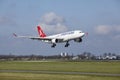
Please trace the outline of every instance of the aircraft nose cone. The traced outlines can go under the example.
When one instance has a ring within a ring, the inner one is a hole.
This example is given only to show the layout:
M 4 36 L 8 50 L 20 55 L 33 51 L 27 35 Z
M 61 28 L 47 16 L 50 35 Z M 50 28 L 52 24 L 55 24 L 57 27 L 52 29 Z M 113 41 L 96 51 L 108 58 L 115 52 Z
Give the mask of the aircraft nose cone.
M 85 34 L 86 33 L 82 33 L 82 38 Z
M 85 34 L 86 33 L 83 33 L 83 37 Z

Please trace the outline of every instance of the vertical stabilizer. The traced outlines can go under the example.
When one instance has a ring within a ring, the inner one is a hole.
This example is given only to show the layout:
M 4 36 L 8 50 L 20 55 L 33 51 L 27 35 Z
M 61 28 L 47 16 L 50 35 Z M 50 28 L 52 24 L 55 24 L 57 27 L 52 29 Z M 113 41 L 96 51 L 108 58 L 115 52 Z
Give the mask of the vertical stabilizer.
M 43 31 L 40 26 L 37 26 L 38 33 L 40 37 L 46 37 L 46 35 Z

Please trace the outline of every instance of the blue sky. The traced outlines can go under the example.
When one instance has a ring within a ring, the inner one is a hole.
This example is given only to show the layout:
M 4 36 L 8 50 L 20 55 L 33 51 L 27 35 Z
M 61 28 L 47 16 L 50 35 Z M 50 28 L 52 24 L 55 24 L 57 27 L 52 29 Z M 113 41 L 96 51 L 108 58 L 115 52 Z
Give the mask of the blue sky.
M 110 52 L 120 54 L 120 5 L 120 1 L 118 0 L 67 0 L 0 0 L 0 54 L 8 54 L 10 53 L 20 55 L 33 54 L 46 55 L 59 54 L 62 52 L 67 52 L 70 54 L 79 54 L 86 51 L 89 52 L 96 54 L 101 54 L 106 52 Z M 75 43 L 72 41 L 69 43 L 71 44 L 68 48 L 64 48 L 65 43 L 59 44 L 57 44 L 56 48 L 52 48 L 50 47 L 51 45 L 39 41 L 35 41 L 27 39 L 17 39 L 12 36 L 12 33 L 16 33 L 20 35 L 37 36 L 38 36 L 36 29 L 36 25 L 40 24 L 47 35 L 73 30 L 79 29 L 83 31 L 83 32 L 87 32 L 90 34 L 89 35 L 83 38 L 83 42 L 79 44 L 80 43 Z

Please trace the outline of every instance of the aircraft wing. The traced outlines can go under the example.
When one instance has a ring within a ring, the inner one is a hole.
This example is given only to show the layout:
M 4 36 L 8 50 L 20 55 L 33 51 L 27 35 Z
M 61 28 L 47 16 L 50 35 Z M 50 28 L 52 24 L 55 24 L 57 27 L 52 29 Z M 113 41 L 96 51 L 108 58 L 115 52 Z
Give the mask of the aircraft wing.
M 39 37 L 27 36 L 17 36 L 14 32 L 13 34 L 14 36 L 20 38 L 26 38 L 34 40 L 40 40 L 48 42 L 53 41 L 51 40 L 56 39 L 60 42 L 64 40 L 60 38 L 53 38 L 43 37 Z
M 47 38 L 35 37 L 28 37 L 29 39 L 36 40 L 46 40 L 51 41 L 52 39 L 51 38 Z

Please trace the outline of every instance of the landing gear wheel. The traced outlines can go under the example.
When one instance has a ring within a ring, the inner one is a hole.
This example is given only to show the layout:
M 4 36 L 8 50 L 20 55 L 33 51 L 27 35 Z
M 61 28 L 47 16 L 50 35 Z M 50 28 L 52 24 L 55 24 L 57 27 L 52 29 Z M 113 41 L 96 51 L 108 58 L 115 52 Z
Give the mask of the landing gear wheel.
M 53 45 L 51 46 L 53 49 L 56 45 L 54 42 Z
M 66 47 L 68 47 L 70 44 L 67 42 L 65 46 Z

